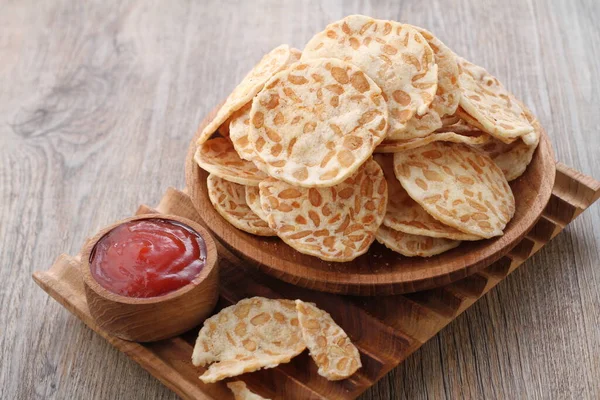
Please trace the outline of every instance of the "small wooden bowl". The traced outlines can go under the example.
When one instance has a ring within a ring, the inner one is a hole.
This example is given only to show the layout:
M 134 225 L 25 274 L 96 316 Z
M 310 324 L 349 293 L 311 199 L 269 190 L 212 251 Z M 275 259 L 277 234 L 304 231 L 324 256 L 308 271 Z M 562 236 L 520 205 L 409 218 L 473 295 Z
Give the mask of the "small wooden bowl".
M 173 215 L 153 214 L 146 214 L 125 219 L 103 229 L 87 241 L 82 250 L 82 270 L 87 301 L 90 312 L 100 327 L 113 335 L 126 340 L 141 342 L 151 342 L 175 336 L 187 331 L 202 323 L 210 314 L 215 306 L 219 295 L 218 282 L 219 274 L 217 250 L 212 237 L 207 230 L 193 221 Z M 96 243 L 109 232 L 121 224 L 136 220 L 155 219 L 153 218 L 178 222 L 187 226 L 199 234 L 204 240 L 206 247 L 206 264 L 196 278 L 184 287 L 165 295 L 149 298 L 137 298 L 122 296 L 109 291 L 100 285 L 91 274 L 90 259 Z

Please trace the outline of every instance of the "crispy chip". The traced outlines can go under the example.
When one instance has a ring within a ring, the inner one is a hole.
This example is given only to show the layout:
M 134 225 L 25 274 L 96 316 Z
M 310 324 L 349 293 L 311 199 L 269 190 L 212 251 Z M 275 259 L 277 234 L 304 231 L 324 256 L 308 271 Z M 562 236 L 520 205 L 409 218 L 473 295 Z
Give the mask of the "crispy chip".
M 200 378 L 205 383 L 211 383 L 229 377 L 264 368 L 272 368 L 281 363 L 287 363 L 306 348 L 299 326 L 298 317 L 294 301 L 290 300 L 274 300 L 257 297 L 242 300 L 233 306 L 225 308 L 215 315 L 205 321 L 196 342 L 191 360 L 195 366 L 204 366 L 214 362 Z
M 246 194 L 246 202 L 252 211 L 261 219 L 267 223 L 268 218 L 268 214 L 262 209 L 260 201 L 260 194 L 258 186 L 245 186 Z
M 442 117 L 442 128 L 439 129 L 441 129 L 459 123 L 460 119 L 459 117 L 454 114 L 453 115 L 449 115 Z
M 332 186 L 341 182 L 356 171 L 361 164 L 370 156 L 375 146 L 383 139 L 386 130 L 387 106 L 377 85 L 355 66 L 336 59 L 319 59 L 294 64 L 274 76 L 254 99 L 250 115 L 250 142 L 259 158 L 266 164 L 270 176 L 295 185 L 306 187 L 319 187 Z
M 242 160 L 238 155 L 229 139 L 225 138 L 214 138 L 200 145 L 195 154 L 194 158 L 197 164 L 203 169 L 213 174 L 222 178 L 242 185 L 257 186 L 262 180 L 266 179 L 267 175 L 259 170 L 253 162 Z
M 267 173 L 266 165 L 256 156 L 254 149 L 250 144 L 248 136 L 249 132 L 249 117 L 251 106 L 251 102 L 235 113 L 230 117 L 229 136 L 233 144 L 234 148 L 240 157 L 242 159 L 250 161 L 255 165 L 258 170 Z
M 250 115 L 251 103 L 249 103 L 232 115 L 229 128 L 229 136 L 235 149 L 240 157 L 245 160 L 252 161 L 255 156 L 254 148 L 250 145 L 248 136 L 249 132 Z
M 393 156 L 378 154 L 374 158 L 382 168 L 388 187 L 388 201 L 386 214 L 383 221 L 383 224 L 395 230 L 414 235 L 444 238 L 456 240 L 479 240 L 483 238 L 462 232 L 452 227 L 443 224 L 428 214 L 426 210 L 409 196 L 396 177 L 394 173 Z
M 452 120 L 448 119 L 448 122 L 454 122 L 450 124 L 444 124 L 440 129 L 436 130 L 436 133 L 452 132 L 457 134 L 471 136 L 481 136 L 490 135 L 485 132 L 479 127 L 475 127 L 459 117 L 455 113 Z
M 302 55 L 302 51 L 298 49 L 294 48 L 292 48 L 290 49 L 291 55 L 290 60 L 288 64 L 288 65 L 295 62 L 299 61 Z
M 226 138 L 230 137 L 229 136 L 230 127 L 229 129 L 230 123 L 230 119 L 229 119 L 223 123 L 217 130 L 217 131 L 222 137 Z
M 230 223 L 237 228 L 249 233 L 261 236 L 275 236 L 275 232 L 269 228 L 268 224 L 252 211 L 246 202 L 245 187 L 241 185 L 223 179 L 210 173 L 207 180 L 207 187 L 210 200 L 217 212 Z
M 228 382 L 226 385 L 232 392 L 235 400 L 270 400 L 254 393 L 248 389 L 246 383 L 242 381 L 236 381 L 232 382 Z
M 268 219 L 269 225 L 283 241 L 301 253 L 312 255 L 327 261 L 349 261 L 366 252 L 373 241 L 375 232 L 383 220 L 387 199 L 387 186 L 381 168 L 370 158 L 355 174 L 340 184 L 327 188 L 307 188 L 295 187 L 283 182 L 270 178 L 259 185 L 262 209 L 269 214 Z
M 457 57 L 459 68 L 459 84 L 461 91 L 460 107 L 482 126 L 485 131 L 505 143 L 509 143 L 522 136 L 532 132 L 533 128 L 527 119 L 523 110 L 512 94 L 506 90 L 498 80 L 483 68 L 473 64 L 463 58 Z M 472 121 L 466 121 L 472 124 Z
M 407 122 L 415 115 L 424 115 L 435 96 L 438 83 L 438 67 L 435 63 L 433 50 L 421 34 L 409 25 L 404 25 L 394 21 L 378 20 L 362 15 L 352 15 L 326 26 L 325 30 L 315 35 L 308 43 L 303 51 L 302 60 L 328 57 L 332 57 L 347 61 L 359 67 L 383 90 L 389 106 L 389 135 L 395 135 L 405 131 Z
M 256 156 L 254 149 L 249 142 L 249 117 L 251 106 L 251 102 L 235 113 L 234 113 L 230 119 L 229 136 L 233 144 L 234 148 L 240 157 L 242 159 L 250 161 L 254 164 L 259 171 L 267 173 L 266 165 Z
M 464 144 L 435 142 L 425 146 L 400 152 L 394 154 L 394 169 L 397 177 L 410 196 L 422 206 L 433 217 L 446 224 L 466 233 L 487 238 L 502 235 L 504 228 L 515 212 L 515 201 L 511 190 L 503 173 L 488 156 Z
M 460 124 L 467 127 L 481 131 L 487 132 L 488 130 L 476 119 L 469 114 L 460 106 L 456 111 L 456 115 L 461 119 Z
M 335 322 L 329 314 L 312 304 L 296 300 L 296 304 L 302 335 L 311 356 L 318 366 L 318 374 L 331 381 L 345 379 L 352 375 L 362 366 L 359 353 L 346 334 Z
M 254 162 L 261 171 L 265 171 L 264 165 L 255 155 L 254 148 L 250 145 L 248 135 L 249 131 L 250 111 L 252 104 L 251 100 L 244 106 L 230 117 L 227 131 L 228 135 L 232 141 L 235 149 L 240 157 L 240 158 Z M 300 50 L 293 48 L 291 50 L 292 57 L 290 59 L 290 64 L 299 60 L 302 54 Z
M 382 225 L 376 234 L 377 241 L 381 243 L 391 250 L 408 257 L 429 257 L 440 254 L 456 247 L 461 243 L 460 241 L 441 238 L 434 238 L 426 236 L 414 235 L 394 230 L 394 229 Z
M 447 132 L 435 133 L 422 138 L 418 138 L 401 141 L 384 141 L 375 149 L 375 153 L 394 153 L 410 149 L 418 148 L 437 141 L 457 143 L 463 143 L 471 145 L 483 145 L 491 140 L 491 136 L 485 133 L 478 131 L 465 134 L 461 134 L 453 132 Z
M 443 117 L 454 114 L 459 104 L 460 98 L 460 90 L 458 84 L 458 77 L 459 73 L 454 53 L 442 42 L 430 32 L 422 28 L 411 26 L 423 36 L 433 50 L 435 63 L 438 67 L 438 85 L 436 94 L 426 113 L 421 116 L 417 114 L 407 122 L 405 132 L 394 135 L 388 135 L 388 139 L 395 140 L 405 140 L 413 138 L 426 136 L 443 126 Z
M 517 140 L 513 143 L 507 144 L 496 139 L 488 143 L 480 146 L 474 146 L 490 157 L 502 171 L 509 182 L 516 179 L 522 175 L 533 158 L 533 153 L 537 147 L 538 141 L 532 145 L 527 144 L 522 140 Z
M 288 45 L 283 44 L 272 50 L 263 57 L 244 78 L 228 97 L 223 105 L 218 111 L 215 117 L 202 131 L 198 139 L 198 145 L 202 144 L 209 139 L 212 134 L 235 112 L 251 101 L 254 96 L 262 89 L 266 81 L 283 68 L 290 63 L 296 60 L 298 54 L 291 51 Z
M 534 128 L 532 133 L 521 137 L 521 140 L 517 140 L 509 144 L 507 144 L 496 139 L 484 144 L 475 147 L 487 154 L 498 166 L 502 171 L 509 182 L 516 179 L 522 175 L 531 161 L 534 153 L 539 143 L 542 128 L 539 122 L 530 112 L 530 111 L 523 106 L 528 119 Z

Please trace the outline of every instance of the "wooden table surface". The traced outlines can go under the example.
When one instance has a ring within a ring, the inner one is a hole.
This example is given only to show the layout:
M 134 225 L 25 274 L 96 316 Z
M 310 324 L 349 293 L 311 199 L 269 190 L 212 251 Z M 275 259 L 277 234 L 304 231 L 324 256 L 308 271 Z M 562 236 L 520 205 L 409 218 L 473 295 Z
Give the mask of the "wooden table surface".
M 328 23 L 354 12 L 407 22 L 429 28 L 456 52 L 489 69 L 534 110 L 552 138 L 558 160 L 600 179 L 600 131 L 598 126 L 600 94 L 600 4 L 597 0 L 415 1 L 183 1 L 65 1 L 4 0 L 0 18 L 0 398 L 5 399 L 174 399 L 175 395 L 67 312 L 32 282 L 31 272 L 48 267 L 60 252 L 77 253 L 85 237 L 113 221 L 131 214 L 140 203 L 155 204 L 168 186 L 184 187 L 183 164 L 188 143 L 203 115 L 223 99 L 261 55 L 282 42 L 299 48 Z M 593 206 L 531 260 L 364 395 L 363 399 L 422 399 L 491 398 L 600 399 L 600 206 Z

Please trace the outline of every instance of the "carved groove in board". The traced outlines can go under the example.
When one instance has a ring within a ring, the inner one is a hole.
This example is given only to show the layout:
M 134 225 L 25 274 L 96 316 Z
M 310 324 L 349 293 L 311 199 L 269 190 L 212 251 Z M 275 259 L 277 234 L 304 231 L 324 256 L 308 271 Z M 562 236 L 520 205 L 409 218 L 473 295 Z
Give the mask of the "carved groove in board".
M 491 265 L 483 269 L 480 273 L 490 278 L 502 279 L 507 275 L 510 267 L 511 261 L 508 257 L 502 257 L 501 259 L 495 262 Z
M 585 209 L 600 198 L 600 182 L 573 169 L 562 163 L 557 163 L 555 181 L 553 192 L 567 202 L 580 208 Z
M 383 360 L 381 354 L 376 354 L 367 348 L 365 348 L 364 342 L 356 342 L 353 340 L 352 342 L 358 350 L 360 354 L 361 359 L 362 367 L 360 371 L 364 378 L 373 382 L 377 380 L 385 369 L 385 366 L 393 362 L 394 359 Z
M 199 376 L 207 369 L 202 367 L 196 367 L 191 364 L 191 356 L 193 349 L 192 345 L 179 336 L 171 339 L 145 344 L 151 351 L 166 364 L 174 369 L 190 384 L 194 386 L 200 385 L 204 389 L 207 385 L 199 381 Z
M 488 284 L 488 280 L 485 276 L 478 274 L 474 274 L 455 282 L 447 286 L 451 291 L 465 298 L 475 299 L 480 297 L 483 293 Z
M 428 290 L 419 292 L 405 294 L 404 296 L 422 305 L 447 318 L 454 318 L 456 315 L 462 304 L 462 300 L 453 295 L 447 291 L 438 288 Z
M 430 332 L 435 332 L 447 323 L 448 318 L 421 304 L 412 300 L 404 295 L 395 295 L 372 298 L 358 297 L 348 298 L 359 306 L 368 314 L 395 329 L 402 331 L 407 335 L 414 338 L 417 343 L 422 343 L 431 337 Z
M 331 387 L 324 393 L 300 381 L 293 376 L 293 372 L 289 373 L 284 371 L 284 367 L 290 364 L 281 364 L 279 367 L 260 370 L 247 375 L 247 381 L 259 381 L 267 386 L 268 390 L 275 394 L 274 398 L 283 399 L 289 398 L 291 393 L 297 399 L 320 399 L 324 400 L 332 398 L 341 398 L 338 391 L 335 397 L 332 397 Z
M 572 220 L 582 212 L 586 208 L 582 206 L 581 201 L 574 202 L 569 196 L 560 192 L 561 191 L 553 190 L 551 201 L 555 202 L 556 205 L 552 204 L 551 210 L 554 211 L 558 209 L 564 217 L 562 218 L 556 218 L 562 221 L 564 226 L 565 225 Z M 565 207 L 569 212 L 563 212 L 564 210 L 560 210 L 561 207 Z M 567 216 L 571 215 L 570 218 Z
M 562 227 L 566 225 L 575 218 L 577 212 L 582 210 L 557 196 L 553 193 L 544 210 L 543 215 L 547 218 L 553 221 L 558 225 Z
M 546 217 L 547 216 L 542 215 L 542 216 L 526 236 L 528 238 L 535 241 L 540 243 L 545 244 L 561 231 L 562 231 L 562 227 L 559 226 L 555 223 Z
M 355 392 L 363 391 L 366 387 L 353 386 L 352 382 L 346 382 L 346 389 L 341 381 L 331 382 L 322 377 L 318 374 L 316 365 L 309 356 L 307 351 L 303 352 L 288 363 L 281 364 L 271 370 L 284 374 L 292 378 L 294 382 L 306 386 L 310 386 L 311 390 L 325 397 L 334 397 L 331 395 L 339 396 L 345 391 L 349 389 Z
M 365 375 L 361 368 L 350 377 L 340 382 L 341 386 L 343 386 L 345 390 L 352 391 L 356 390 L 356 388 L 364 387 L 368 387 L 375 383 L 377 379 L 371 379 Z
M 557 220 L 551 215 L 547 213 L 546 213 L 541 216 L 550 222 L 555 225 L 555 232 L 558 232 L 565 228 L 565 224 Z M 552 233 L 551 238 L 553 238 L 556 234 L 556 233 Z
M 245 382 L 248 388 L 253 392 L 265 398 L 272 399 L 276 398 L 276 394 L 273 389 L 272 385 L 266 384 L 260 379 L 254 379 L 250 373 L 249 375 L 244 375 L 231 379 L 233 380 L 237 380 Z
M 507 255 L 508 257 L 513 259 L 513 260 L 521 263 L 528 258 L 533 250 L 535 245 L 534 241 L 525 237 L 512 249 L 511 249 Z

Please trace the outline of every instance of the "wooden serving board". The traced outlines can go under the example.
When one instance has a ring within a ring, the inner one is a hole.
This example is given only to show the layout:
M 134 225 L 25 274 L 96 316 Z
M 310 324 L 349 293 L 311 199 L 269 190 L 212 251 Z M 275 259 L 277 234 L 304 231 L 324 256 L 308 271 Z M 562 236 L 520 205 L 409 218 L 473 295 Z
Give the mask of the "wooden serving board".
M 403 295 L 372 297 L 353 297 L 313 291 L 279 281 L 245 265 L 223 246 L 218 244 L 221 267 L 220 299 L 216 309 L 227 306 L 247 297 L 258 296 L 281 298 L 298 298 L 313 302 L 330 313 L 349 335 L 360 351 L 363 367 L 349 379 L 337 382 L 329 382 L 317 374 L 316 367 L 305 352 L 288 364 L 242 376 L 252 390 L 266 397 L 281 399 L 351 399 L 358 396 L 432 337 L 558 234 L 569 223 L 600 197 L 600 182 L 573 170 L 562 164 L 557 164 L 555 184 L 549 201 L 541 218 L 523 239 L 504 257 L 476 273 L 465 278 L 439 288 Z M 141 344 L 122 340 L 111 336 L 98 327 L 91 316 L 86 302 L 78 256 L 60 255 L 50 270 L 34 272 L 33 278 L 45 291 L 113 345 L 126 354 L 184 399 L 232 399 L 231 395 L 224 383 L 204 384 L 197 378 L 205 369 L 192 366 L 190 359 L 197 329 L 177 337 L 153 343 Z M 155 210 L 145 206 L 140 207 L 138 214 L 153 212 L 176 214 L 202 223 L 188 196 L 170 187 Z

